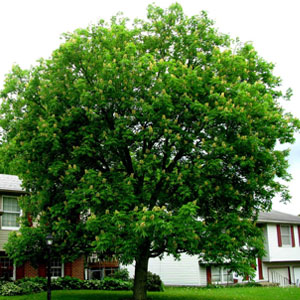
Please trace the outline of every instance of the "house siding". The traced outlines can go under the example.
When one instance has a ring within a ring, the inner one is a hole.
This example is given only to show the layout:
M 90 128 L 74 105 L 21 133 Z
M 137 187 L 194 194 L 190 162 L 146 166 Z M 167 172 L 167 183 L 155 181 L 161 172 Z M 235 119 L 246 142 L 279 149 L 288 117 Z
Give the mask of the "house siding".
M 277 225 L 275 224 L 269 224 L 267 225 L 268 235 L 268 242 L 269 246 L 267 250 L 267 254 L 265 258 L 264 256 L 264 261 L 274 262 L 278 262 L 285 261 L 288 259 L 290 261 L 300 261 L 300 254 L 299 239 L 298 235 L 294 235 L 295 243 L 295 247 L 282 245 L 281 247 L 278 246 Z M 294 233 L 297 229 L 298 228 L 294 225 L 290 225 L 294 227 Z
M 269 260 L 269 245 L 268 241 L 269 237 L 268 234 L 269 236 L 268 231 L 268 226 L 264 226 L 263 229 L 264 244 L 264 248 L 266 252 L 264 258 L 264 260 Z
M 294 269 L 296 268 L 300 268 L 300 262 L 287 261 L 285 262 L 276 262 L 270 263 L 266 262 L 264 263 L 265 271 L 265 280 L 271 281 L 269 270 L 275 269 L 274 270 L 282 268 L 283 269 L 289 269 L 290 275 L 290 279 L 292 283 L 296 283 L 299 278 L 295 278 Z
M 182 254 L 180 260 L 176 260 L 171 256 L 166 256 L 161 260 L 158 258 L 151 258 L 149 261 L 149 265 L 148 270 L 160 276 L 164 284 L 169 285 L 186 285 L 197 286 L 201 285 L 200 274 L 200 269 L 197 256 L 191 256 L 186 254 Z M 126 266 L 132 278 L 134 275 L 134 264 L 132 265 Z
M 11 231 L 7 230 L 0 230 L 0 251 L 4 251 L 4 244 L 7 243 L 8 237 Z
M 207 267 L 202 265 L 200 265 L 200 285 L 202 286 L 206 286 L 208 284 L 207 279 Z

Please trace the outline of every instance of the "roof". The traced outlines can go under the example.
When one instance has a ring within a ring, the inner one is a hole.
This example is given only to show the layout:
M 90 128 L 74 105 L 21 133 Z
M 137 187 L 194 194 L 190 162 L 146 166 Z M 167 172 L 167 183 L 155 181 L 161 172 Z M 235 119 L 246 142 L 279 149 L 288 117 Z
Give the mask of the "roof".
M 277 223 L 296 224 L 300 224 L 300 217 L 298 216 L 293 215 L 281 212 L 274 210 L 273 210 L 269 212 L 260 212 L 258 218 L 258 223 Z
M 281 212 L 274 210 L 273 210 L 269 212 L 260 212 L 258 218 L 258 223 L 277 223 L 296 224 L 300 224 L 300 217 L 298 216 L 293 215 Z M 18 178 L 19 177 L 14 175 L 0 174 L 0 192 L 24 192 L 24 191 L 21 185 L 22 181 Z
M 19 177 L 14 175 L 0 174 L 0 191 L 11 192 L 24 192 L 23 188 L 21 186 L 21 180 L 18 178 Z

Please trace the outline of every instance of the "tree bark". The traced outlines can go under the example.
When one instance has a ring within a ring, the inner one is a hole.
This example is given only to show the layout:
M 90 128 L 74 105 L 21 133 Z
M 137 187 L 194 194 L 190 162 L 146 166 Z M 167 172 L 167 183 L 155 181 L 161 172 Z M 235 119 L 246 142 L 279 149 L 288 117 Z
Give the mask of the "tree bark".
M 135 300 L 146 300 L 147 298 L 147 292 L 146 288 L 147 278 L 148 265 L 149 257 L 149 251 L 148 249 L 145 251 L 141 251 L 141 252 L 138 258 L 136 258 L 135 273 L 134 279 L 133 298 Z

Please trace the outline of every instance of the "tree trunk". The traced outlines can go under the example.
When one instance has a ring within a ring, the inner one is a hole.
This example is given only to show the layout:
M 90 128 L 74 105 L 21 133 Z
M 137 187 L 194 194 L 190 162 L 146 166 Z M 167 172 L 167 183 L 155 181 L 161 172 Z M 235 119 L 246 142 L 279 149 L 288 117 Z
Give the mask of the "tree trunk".
M 148 249 L 142 253 L 142 250 L 138 258 L 136 258 L 135 273 L 134 279 L 133 298 L 135 300 L 146 300 L 147 298 L 147 292 L 146 288 L 147 278 L 148 264 L 149 258 Z

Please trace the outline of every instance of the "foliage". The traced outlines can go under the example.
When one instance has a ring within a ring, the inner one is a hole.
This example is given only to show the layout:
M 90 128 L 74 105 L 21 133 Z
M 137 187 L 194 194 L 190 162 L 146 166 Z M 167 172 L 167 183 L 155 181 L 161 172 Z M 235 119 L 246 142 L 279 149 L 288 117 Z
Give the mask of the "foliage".
M 47 278 L 43 277 L 27 277 L 20 279 L 15 282 L 15 283 L 19 285 L 20 284 L 24 283 L 25 282 L 35 283 L 39 284 L 44 287 L 42 288 L 46 290 L 47 286 Z
M 280 79 L 272 74 L 274 66 L 260 57 L 251 44 L 238 44 L 218 32 L 206 14 L 190 17 L 185 16 L 179 4 L 173 4 L 166 10 L 153 6 L 148 7 L 148 21 L 136 20 L 133 26 L 127 26 L 126 19 L 114 17 L 109 25 L 101 21 L 97 25 L 65 35 L 65 41 L 48 60 L 41 59 L 38 65 L 26 71 L 15 65 L 7 77 L 1 95 L 3 101 L 0 112 L 3 133 L 0 160 L 22 179 L 24 187 L 31 195 L 20 199 L 23 213 L 23 227 L 28 227 L 27 213 L 38 223 L 37 234 L 44 235 L 51 231 L 55 239 L 55 250 L 67 261 L 94 250 L 103 258 L 113 255 L 123 264 L 136 262 L 135 299 L 145 299 L 146 267 L 149 258 L 169 254 L 179 257 L 180 253 L 199 254 L 205 262 L 229 263 L 231 269 L 243 274 L 251 274 L 256 256 L 264 254 L 260 230 L 254 225 L 258 211 L 271 208 L 271 199 L 279 192 L 284 202 L 290 198 L 283 180 L 289 180 L 287 157 L 289 150 L 275 150 L 276 143 L 292 143 L 294 131 L 299 128 L 299 121 L 280 107 L 279 100 L 283 95 L 280 89 Z M 31 242 L 26 231 L 10 239 L 6 250 L 11 257 L 20 261 L 34 258 L 32 254 L 23 252 Z M 42 246 L 34 248 L 39 252 Z
M 12 282 L 6 282 L 0 286 L 0 295 L 5 296 L 11 296 L 23 294 L 23 289 L 14 283 Z
M 51 280 L 51 290 L 77 290 L 81 289 L 102 290 L 132 290 L 132 281 L 128 280 L 124 280 L 116 278 L 111 278 L 107 277 L 102 280 L 82 280 L 68 276 L 56 278 Z M 47 279 L 42 277 L 33 277 L 31 278 L 27 278 L 21 279 L 15 282 L 2 282 L 0 285 L 0 295 L 7 296 L 27 294 L 35 293 L 47 290 Z M 124 276 L 125 272 L 122 273 Z
M 113 273 L 112 273 L 107 276 L 112 278 L 119 279 L 120 279 L 124 281 L 128 281 L 130 279 L 129 276 L 129 271 L 127 269 L 123 268 L 122 268 L 118 270 Z
M 20 289 L 21 287 L 22 294 L 30 294 L 44 291 L 46 288 L 46 286 L 42 283 L 31 281 L 23 281 L 25 282 L 16 283 L 16 284 Z
M 131 290 L 132 288 L 132 283 L 133 282 L 120 279 L 105 277 L 104 279 L 100 280 L 82 280 L 75 278 L 67 276 L 65 277 L 57 278 L 52 280 L 51 283 L 52 290 L 78 289 L 82 289 L 105 290 Z
M 131 290 L 132 288 L 132 282 L 130 281 L 124 281 L 120 279 L 105 277 L 104 279 L 100 280 L 100 284 L 98 289 L 105 290 Z
M 32 265 L 36 266 L 40 263 L 47 262 L 47 257 L 48 251 L 45 242 L 45 236 L 43 230 L 39 227 L 34 227 L 22 226 L 18 232 L 14 231 L 11 232 L 8 239 L 8 243 L 4 247 L 6 252 L 10 254 L 10 258 L 17 264 L 15 265 L 20 265 L 26 261 L 31 261 Z M 16 249 L 23 249 L 23 251 L 16 251 Z
M 68 276 L 64 276 L 66 277 L 60 277 L 55 279 L 51 281 L 51 287 L 55 290 L 76 289 L 81 289 L 85 288 L 85 286 L 84 281 L 77 278 L 72 277 Z
M 163 291 L 164 289 L 163 283 L 159 275 L 148 272 L 147 275 L 147 283 L 146 287 L 147 291 Z

